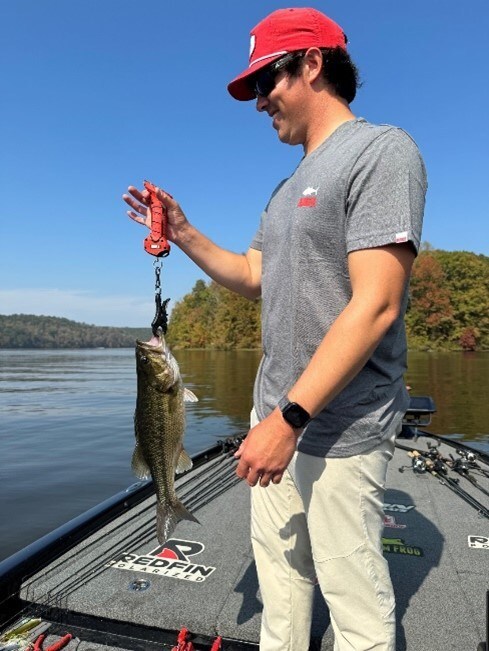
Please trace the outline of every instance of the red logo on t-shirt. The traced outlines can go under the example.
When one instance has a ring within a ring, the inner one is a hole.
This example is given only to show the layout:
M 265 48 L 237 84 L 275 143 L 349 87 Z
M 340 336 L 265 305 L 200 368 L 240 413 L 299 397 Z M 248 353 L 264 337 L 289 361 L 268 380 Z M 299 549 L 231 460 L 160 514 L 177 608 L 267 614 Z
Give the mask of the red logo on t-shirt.
M 306 197 L 302 196 L 299 200 L 297 206 L 300 207 L 312 207 L 316 206 L 317 198 L 314 196 Z

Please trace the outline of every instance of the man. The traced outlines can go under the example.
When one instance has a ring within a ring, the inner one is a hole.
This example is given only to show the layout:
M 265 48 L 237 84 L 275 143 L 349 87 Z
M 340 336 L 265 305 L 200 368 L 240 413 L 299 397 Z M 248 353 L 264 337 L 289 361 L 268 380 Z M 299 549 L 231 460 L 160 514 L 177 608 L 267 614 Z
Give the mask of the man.
M 382 554 L 383 498 L 387 466 L 408 400 L 404 384 L 406 345 L 403 323 L 410 270 L 419 246 L 426 185 L 425 170 L 416 145 L 405 132 L 391 126 L 376 126 L 354 116 L 349 107 L 357 88 L 357 72 L 346 51 L 346 37 L 338 25 L 317 10 L 303 8 L 274 11 L 252 30 L 249 67 L 229 84 L 228 90 L 238 101 L 256 99 L 257 110 L 268 114 L 281 142 L 304 147 L 304 156 L 293 175 L 276 188 L 262 216 L 261 224 L 246 255 L 238 255 L 219 248 L 189 223 L 177 202 L 163 192 L 159 194 L 168 212 L 168 236 L 218 283 L 250 298 L 262 296 L 263 357 L 256 379 L 251 429 L 238 452 L 237 474 L 252 486 L 252 540 L 264 607 L 260 643 L 261 651 L 306 651 L 309 643 L 314 582 L 318 581 L 330 610 L 336 651 L 392 651 L 395 646 L 394 598 L 387 564 Z M 131 186 L 125 198 L 133 220 L 148 224 L 146 194 Z

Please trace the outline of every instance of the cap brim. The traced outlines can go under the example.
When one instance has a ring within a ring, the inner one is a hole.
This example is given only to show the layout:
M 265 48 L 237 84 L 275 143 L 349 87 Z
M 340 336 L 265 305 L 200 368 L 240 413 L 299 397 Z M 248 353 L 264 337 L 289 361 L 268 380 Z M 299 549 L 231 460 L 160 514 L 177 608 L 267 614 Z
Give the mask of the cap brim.
M 233 98 L 240 101 L 248 101 L 256 98 L 255 94 L 252 88 L 251 80 L 256 73 L 263 68 L 269 65 L 283 56 L 283 52 L 277 56 L 268 58 L 256 64 L 249 67 L 229 83 L 227 87 L 228 91 Z

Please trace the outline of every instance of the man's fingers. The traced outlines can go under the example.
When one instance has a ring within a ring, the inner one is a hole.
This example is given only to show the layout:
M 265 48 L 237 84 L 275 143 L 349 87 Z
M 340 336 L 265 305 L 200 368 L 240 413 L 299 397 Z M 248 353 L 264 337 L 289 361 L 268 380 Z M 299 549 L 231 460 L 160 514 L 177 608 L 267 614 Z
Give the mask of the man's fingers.
M 267 487 L 271 483 L 276 484 L 280 483 L 283 477 L 282 471 L 277 473 L 263 473 L 259 479 L 259 483 L 261 487 Z
M 261 474 L 259 472 L 250 469 L 246 478 L 247 484 L 251 487 L 253 487 L 259 482 L 261 478 Z
M 138 190 L 135 186 L 129 186 L 128 188 L 128 192 L 138 201 L 144 204 L 147 204 L 148 200 L 149 193 L 146 189 L 142 192 Z
M 234 454 L 234 458 L 239 459 L 240 459 L 245 447 L 245 441 L 242 441 L 238 449 Z
M 145 223 L 144 221 L 148 214 L 148 198 L 149 194 L 147 191 L 141 192 L 133 186 L 129 186 L 128 189 L 129 194 L 123 194 L 122 197 L 125 202 L 133 210 L 127 213 L 132 219 L 141 223 Z M 139 215 L 142 215 L 144 219 L 140 220 Z
M 158 187 L 156 187 L 156 193 L 158 198 L 166 204 L 171 204 L 169 205 L 176 204 L 176 203 L 172 195 Z
M 259 485 L 262 487 L 267 487 L 270 483 L 270 481 L 273 481 L 272 475 L 269 473 L 263 473 L 259 479 Z
M 146 221 L 146 218 L 131 211 L 127 211 L 128 216 L 133 220 L 140 224 L 145 225 Z
M 249 469 L 249 467 L 247 463 L 241 458 L 236 468 L 236 475 L 242 479 L 246 479 L 248 475 Z
M 237 466 L 236 471 L 237 476 L 245 480 L 250 486 L 254 486 L 259 482 L 261 475 L 261 471 L 253 470 L 243 458 L 241 458 Z
M 125 193 L 122 197 L 125 202 L 134 210 L 139 213 L 145 215 L 147 210 L 147 205 L 143 204 L 138 200 L 133 199 L 132 197 L 126 194 Z
M 255 470 L 250 467 L 244 461 L 240 461 L 236 469 L 236 474 L 242 479 L 246 480 L 249 486 L 253 487 L 258 484 L 262 487 L 267 487 L 270 483 L 277 484 L 282 480 L 283 473 L 279 472 L 279 473 L 264 472 L 260 470 Z

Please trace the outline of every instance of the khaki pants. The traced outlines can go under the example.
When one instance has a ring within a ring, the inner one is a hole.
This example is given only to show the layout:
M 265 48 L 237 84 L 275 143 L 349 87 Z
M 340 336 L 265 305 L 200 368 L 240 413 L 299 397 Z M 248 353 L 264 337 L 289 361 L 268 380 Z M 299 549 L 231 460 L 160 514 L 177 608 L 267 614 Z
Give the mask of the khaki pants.
M 318 582 L 330 611 L 331 622 L 335 636 L 334 651 L 395 651 L 395 601 L 388 566 L 382 552 L 383 502 L 387 464 L 394 454 L 394 436 L 367 454 L 338 459 L 326 459 L 297 452 L 280 484 L 266 487 L 255 486 L 252 490 L 252 509 L 251 534 L 261 593 L 264 605 L 259 651 L 307 651 L 309 647 L 314 583 Z M 253 410 L 252 426 L 258 422 Z

